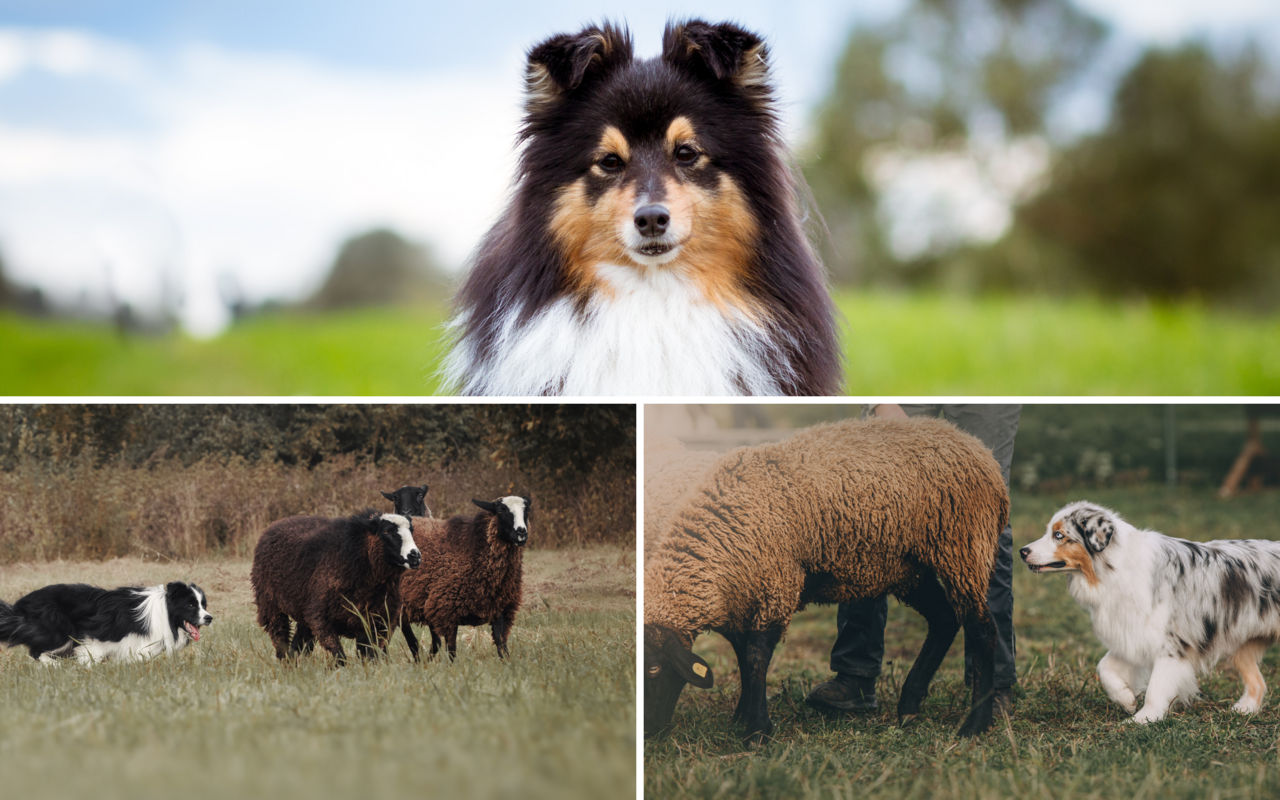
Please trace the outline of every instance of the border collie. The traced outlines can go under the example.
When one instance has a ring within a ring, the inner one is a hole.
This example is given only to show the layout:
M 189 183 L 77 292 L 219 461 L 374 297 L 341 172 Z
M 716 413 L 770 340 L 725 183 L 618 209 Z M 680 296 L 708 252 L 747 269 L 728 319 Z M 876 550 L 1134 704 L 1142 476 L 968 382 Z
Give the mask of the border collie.
M 1259 712 L 1266 687 L 1258 666 L 1267 647 L 1280 639 L 1280 542 L 1261 540 L 1229 540 L 1195 543 L 1136 528 L 1114 511 L 1089 502 L 1075 502 L 1055 513 L 1044 536 L 1019 551 L 1033 573 L 1067 572 L 1070 595 L 1091 614 L 1095 634 L 1109 650 L 1096 669 L 1105 692 L 1140 723 L 1162 719 L 1173 702 L 1189 702 L 1198 692 L 1197 673 L 1207 673 L 1221 658 L 1230 657 L 1246 688 L 1233 709 L 1248 714 Z M 1146 690 L 1144 705 L 1138 711 L 1136 694 Z
M 801 182 L 791 169 L 778 125 L 763 40 L 733 24 L 668 23 L 660 57 L 634 60 L 629 31 L 607 24 L 549 38 L 528 53 L 525 110 L 516 187 L 509 207 L 480 245 L 473 267 L 455 299 L 454 345 L 441 370 L 446 385 L 465 394 L 501 396 L 562 395 L 831 395 L 841 383 L 834 307 L 826 289 L 824 273 L 801 225 Z
M 25 645 L 34 659 L 49 663 L 56 657 L 73 657 L 86 664 L 117 658 L 126 660 L 145 659 L 161 653 L 174 652 L 201 638 L 199 627 L 213 623 L 204 592 L 196 585 L 176 581 L 146 588 L 124 587 L 109 590 L 83 584 L 57 584 L 35 590 L 10 605 L 0 599 L 0 642 L 9 647 Z

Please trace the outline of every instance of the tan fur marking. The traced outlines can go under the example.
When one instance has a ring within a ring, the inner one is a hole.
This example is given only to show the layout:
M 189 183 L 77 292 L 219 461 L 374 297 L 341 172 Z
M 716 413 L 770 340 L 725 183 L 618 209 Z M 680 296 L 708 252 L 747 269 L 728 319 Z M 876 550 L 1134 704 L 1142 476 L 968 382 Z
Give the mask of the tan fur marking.
M 1266 691 L 1266 685 L 1258 666 L 1258 664 L 1270 642 L 1262 639 L 1254 639 L 1245 643 L 1235 654 L 1232 659 L 1232 664 L 1240 675 L 1245 686 L 1246 698 L 1255 703 L 1260 704 Z
M 555 202 L 555 209 L 549 226 L 564 259 L 565 273 L 573 292 L 581 294 L 599 290 L 612 295 L 609 285 L 601 280 L 596 271 L 596 266 L 602 263 L 625 264 L 628 259 L 617 234 L 617 221 L 621 218 L 631 219 L 635 203 L 635 188 L 630 185 L 608 189 L 593 206 L 588 202 L 584 183 L 580 180 L 561 191 Z
M 1054 555 L 1055 561 L 1063 561 L 1068 569 L 1075 569 L 1081 572 L 1089 585 L 1096 585 L 1098 580 L 1092 565 L 1092 560 L 1084 545 L 1073 540 L 1068 540 L 1057 544 Z
M 669 152 L 673 152 L 679 144 L 695 144 L 696 136 L 692 123 L 687 117 L 681 116 L 675 118 L 669 125 L 666 135 L 666 141 Z
M 1052 528 L 1053 531 L 1059 533 L 1063 533 L 1063 524 L 1061 520 L 1053 523 Z
M 743 54 L 737 78 L 738 84 L 746 88 L 767 88 L 768 82 L 768 68 L 765 56 L 765 45 L 762 43 L 752 48 Z
M 631 158 L 630 146 L 626 138 L 619 129 L 613 126 L 607 126 L 602 135 L 598 146 L 597 159 L 611 153 L 618 155 L 625 162 L 629 162 Z
M 747 269 L 754 251 L 758 231 L 745 199 L 735 183 L 726 174 L 722 174 L 716 191 L 707 191 L 694 184 L 682 184 L 672 179 L 667 180 L 667 200 L 674 220 L 681 214 L 688 214 L 691 235 L 675 262 L 667 268 L 678 267 L 688 272 L 708 299 L 719 307 L 734 306 L 756 319 L 761 315 L 746 290 Z

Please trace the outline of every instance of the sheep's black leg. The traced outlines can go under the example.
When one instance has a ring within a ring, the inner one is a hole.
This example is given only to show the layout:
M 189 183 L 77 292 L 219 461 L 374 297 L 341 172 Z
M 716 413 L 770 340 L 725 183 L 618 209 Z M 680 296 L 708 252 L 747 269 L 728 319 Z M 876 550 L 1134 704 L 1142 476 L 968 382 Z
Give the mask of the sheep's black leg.
M 260 606 L 258 613 L 258 622 L 269 636 L 274 646 L 277 659 L 283 660 L 287 656 L 290 644 L 290 621 L 288 615 L 281 612 L 275 612 L 270 609 L 266 609 Z
M 994 622 L 988 613 L 980 616 L 972 612 L 963 620 L 967 647 L 970 653 L 973 673 L 972 702 L 970 711 L 958 732 L 962 736 L 974 736 L 990 728 L 993 716 L 994 678 L 995 654 L 997 632 Z
M 456 657 L 457 641 L 457 635 L 458 625 L 449 625 L 444 628 L 443 635 L 447 648 L 450 661 Z
M 500 658 L 505 658 L 508 653 L 507 643 L 508 627 L 505 615 L 500 613 L 494 617 L 491 624 L 492 636 L 495 645 Z
M 289 651 L 289 655 L 303 655 L 308 654 L 313 650 L 315 641 L 314 636 L 308 626 L 301 622 L 298 623 L 290 644 Z
M 930 682 L 941 664 L 959 629 L 959 622 L 944 591 L 934 575 L 930 574 L 923 577 L 915 589 L 901 596 L 903 602 L 919 611 L 925 618 L 928 624 L 928 631 L 924 644 L 904 682 L 897 709 L 899 724 L 918 713 L 921 705 L 927 695 Z
M 773 725 L 768 714 L 766 691 L 766 676 L 773 652 L 784 630 L 779 627 L 759 632 L 746 632 L 744 652 L 739 654 L 739 667 L 742 684 L 742 694 L 739 704 L 741 708 L 741 720 L 745 723 L 747 734 L 744 741 L 748 747 L 757 747 L 765 743 L 772 733 Z
M 747 662 L 747 637 L 745 633 L 736 631 L 727 631 L 716 629 L 732 646 L 741 670 L 741 666 Z M 745 711 L 747 694 L 745 690 L 746 685 L 740 674 L 740 690 L 739 699 L 732 716 L 733 722 L 742 722 Z
M 434 627 L 429 627 L 432 642 L 429 657 L 434 658 L 439 651 L 440 648 L 441 638 Z
M 402 630 L 407 644 L 410 650 L 412 657 L 415 662 L 419 660 L 419 642 L 407 617 L 402 617 L 400 626 Z

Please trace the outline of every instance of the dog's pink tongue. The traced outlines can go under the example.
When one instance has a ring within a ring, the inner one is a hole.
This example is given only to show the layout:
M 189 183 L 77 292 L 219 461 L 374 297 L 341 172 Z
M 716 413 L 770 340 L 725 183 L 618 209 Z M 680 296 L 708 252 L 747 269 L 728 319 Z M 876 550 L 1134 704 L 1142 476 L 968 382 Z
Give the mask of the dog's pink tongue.
M 200 640 L 201 636 L 199 629 L 188 622 L 184 621 L 185 628 L 194 643 Z

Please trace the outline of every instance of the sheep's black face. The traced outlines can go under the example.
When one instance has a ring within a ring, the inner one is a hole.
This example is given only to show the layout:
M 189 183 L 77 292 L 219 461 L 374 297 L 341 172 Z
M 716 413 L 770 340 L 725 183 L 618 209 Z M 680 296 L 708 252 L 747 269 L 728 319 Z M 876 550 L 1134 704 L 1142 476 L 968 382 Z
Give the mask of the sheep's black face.
M 413 538 L 411 522 L 404 515 L 386 514 L 379 519 L 376 533 L 382 541 L 388 563 L 404 568 L 417 568 L 421 562 L 421 554 Z
M 714 681 L 714 675 L 705 661 L 693 653 L 681 640 L 677 633 L 662 627 L 646 625 L 644 652 L 644 687 L 645 691 L 644 734 L 646 738 L 659 734 L 669 728 L 677 701 L 686 684 L 691 684 L 698 688 L 710 688 Z
M 391 493 L 381 492 L 382 496 L 393 503 L 395 514 L 407 517 L 430 517 L 430 512 L 425 503 L 425 497 L 429 488 L 427 484 L 420 486 L 405 486 Z
M 492 503 L 472 499 L 476 506 L 497 516 L 499 520 L 498 535 L 501 541 L 518 546 L 523 546 L 527 543 L 529 523 L 531 514 L 531 501 L 529 497 L 509 496 Z

